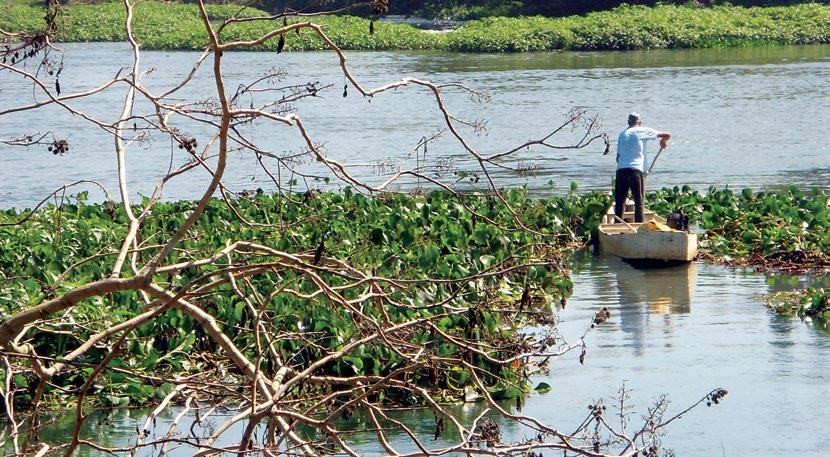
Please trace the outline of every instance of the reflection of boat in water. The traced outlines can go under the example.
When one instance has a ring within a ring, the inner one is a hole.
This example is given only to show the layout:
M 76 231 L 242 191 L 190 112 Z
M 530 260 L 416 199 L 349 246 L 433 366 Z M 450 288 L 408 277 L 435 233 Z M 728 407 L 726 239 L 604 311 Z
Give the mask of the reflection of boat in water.
M 666 345 L 666 337 L 674 332 L 674 322 L 684 319 L 680 316 L 690 313 L 694 290 L 697 280 L 698 263 L 691 262 L 664 268 L 638 269 L 616 256 L 604 256 L 606 263 L 616 277 L 616 285 L 619 305 L 616 310 L 619 316 L 620 329 L 628 335 L 629 345 L 637 356 L 643 355 L 651 344 L 661 341 Z M 656 340 L 648 336 L 656 332 L 665 336 Z
M 667 268 L 642 270 L 633 267 L 616 258 L 610 257 L 606 260 L 617 276 L 618 288 L 621 306 L 640 305 L 645 305 L 650 313 L 661 314 L 668 314 L 689 313 L 695 285 L 697 280 L 697 262 L 691 262 Z
M 599 228 L 599 244 L 602 251 L 639 264 L 653 266 L 662 266 L 683 263 L 693 260 L 697 252 L 697 235 L 678 230 L 668 229 L 665 225 L 666 221 L 651 211 L 645 210 L 643 223 L 634 223 L 634 211 L 633 204 L 627 202 L 622 222 L 615 216 L 613 204 L 603 216 Z

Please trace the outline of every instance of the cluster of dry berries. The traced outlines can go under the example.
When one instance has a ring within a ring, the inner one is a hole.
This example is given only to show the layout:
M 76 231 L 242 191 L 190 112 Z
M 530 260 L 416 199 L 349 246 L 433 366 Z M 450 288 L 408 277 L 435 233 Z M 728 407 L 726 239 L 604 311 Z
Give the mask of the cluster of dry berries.
M 196 148 L 197 146 L 197 142 L 195 138 L 188 138 L 190 139 L 185 139 L 179 142 L 179 149 L 186 149 L 190 154 L 195 153 Z
M 603 307 L 596 313 L 591 326 L 592 328 L 596 325 L 599 325 L 607 321 L 611 316 L 610 312 L 607 307 Z
M 660 449 L 658 445 L 652 445 L 647 448 L 642 450 L 641 452 L 644 457 L 658 457 Z
M 543 340 L 542 339 L 541 345 L 542 343 L 543 348 L 552 347 L 556 346 L 557 341 L 555 336 L 548 336 L 548 337 Z
M 501 440 L 500 428 L 496 422 L 492 420 L 486 420 L 477 426 L 476 433 L 480 435 L 481 440 L 486 442 L 488 446 L 493 447 Z
M 707 402 L 707 406 L 712 406 L 713 403 L 718 404 L 728 393 L 726 389 L 720 389 L 715 390 L 706 397 Z
M 44 295 L 45 300 L 46 299 L 50 299 L 54 298 L 55 294 L 55 288 L 52 286 L 45 283 L 41 285 L 41 291 Z
M 20 57 L 20 55 L 19 51 L 16 51 L 11 57 L 11 63 L 13 66 Z M 2 62 L 5 64 L 7 61 L 7 57 L 5 56 L 3 56 Z
M 8 56 L 10 53 L 7 47 L 4 47 L 3 53 L 2 60 L 0 60 L 4 65 L 5 63 L 6 65 Z M 19 56 L 19 53 L 16 51 L 15 53 L 11 55 L 11 63 L 13 66 L 16 62 L 16 60 Z
M 372 0 L 372 14 L 377 15 L 383 14 L 388 12 L 389 8 L 389 4 L 388 0 Z
M 591 412 L 595 419 L 600 419 L 603 413 L 606 411 L 607 407 L 604 405 L 597 404 L 593 404 L 588 406 L 588 408 Z
M 555 315 L 542 313 L 539 313 L 532 315 L 533 321 L 537 324 L 541 326 L 552 326 L 556 324 L 556 320 Z M 551 342 L 555 339 L 551 338 Z
M 10 61 L 11 65 L 14 65 L 20 57 L 20 55 L 19 51 L 15 51 L 13 55 L 9 52 L 2 56 L 2 63 L 5 64 L 7 63 L 7 59 L 10 54 Z
M 47 38 L 45 34 L 38 34 L 31 37 L 24 37 L 21 44 L 16 48 L 10 48 L 9 45 L 4 45 L 0 51 L 0 55 L 2 55 L 2 63 L 6 64 L 9 59 L 12 65 L 34 56 L 47 45 Z
M 437 440 L 444 433 L 445 427 L 445 421 L 443 417 L 437 417 L 436 415 L 435 419 L 436 425 L 434 436 L 434 440 Z
M 388 12 L 389 8 L 389 4 L 388 0 L 372 0 L 372 15 L 377 16 L 382 15 Z M 369 34 L 373 35 L 375 31 L 374 18 L 371 18 L 369 26 Z
M 55 155 L 63 155 L 69 151 L 69 145 L 66 140 L 60 139 L 62 140 L 54 140 L 51 146 L 48 147 L 48 151 L 53 153 Z
M 277 50 L 276 50 L 278 54 L 282 52 L 283 52 L 285 45 L 286 41 L 285 40 L 285 35 L 281 34 L 278 41 Z
M 111 200 L 107 200 L 105 204 L 104 205 L 104 209 L 109 216 L 111 220 L 115 220 L 116 216 L 116 206 L 115 202 Z

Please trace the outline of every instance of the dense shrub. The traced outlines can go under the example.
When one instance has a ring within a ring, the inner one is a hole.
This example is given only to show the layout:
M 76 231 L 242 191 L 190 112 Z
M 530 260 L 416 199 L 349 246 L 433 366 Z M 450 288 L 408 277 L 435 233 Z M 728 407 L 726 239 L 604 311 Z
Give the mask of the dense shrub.
M 655 6 L 659 4 L 703 7 L 720 5 L 729 3 L 745 7 L 760 6 L 783 6 L 806 3 L 815 3 L 830 4 L 830 0 L 578 0 L 438 0 L 418 1 L 414 0 L 392 0 L 390 4 L 390 14 L 418 15 L 443 18 L 470 19 L 492 16 L 517 15 L 541 15 L 559 17 L 612 9 L 624 4 L 633 5 Z M 287 7 L 296 7 L 301 4 L 305 5 L 312 2 L 299 2 L 295 0 L 262 0 L 258 3 L 264 8 L 279 11 Z M 316 5 L 311 4 L 311 8 L 339 8 L 354 4 L 352 0 L 330 0 Z M 354 9 L 351 14 L 368 13 L 368 7 L 361 9 Z
M 641 6 L 622 6 L 613 10 L 561 18 L 536 16 L 512 18 L 494 17 L 471 21 L 447 34 L 428 33 L 407 25 L 375 21 L 373 34 L 369 34 L 370 20 L 351 16 L 332 16 L 304 19 L 320 24 L 338 46 L 351 50 L 433 49 L 472 52 L 519 52 L 567 49 L 584 50 L 617 50 L 667 48 L 686 48 L 825 43 L 830 42 L 830 7 L 814 3 L 786 7 L 750 8 L 723 6 L 704 8 L 666 5 L 652 8 Z M 137 5 L 135 33 L 145 49 L 203 49 L 208 42 L 195 6 L 147 1 Z M 63 41 L 123 41 L 122 23 L 124 19 L 121 4 L 105 3 L 98 5 L 74 5 L 65 9 L 64 27 L 57 38 Z M 42 14 L 40 9 L 21 0 L 0 6 L 0 29 L 33 31 L 39 27 Z M 222 32 L 223 40 L 252 39 L 280 24 L 266 22 L 246 22 L 228 27 Z M 286 38 L 286 50 L 318 50 L 324 47 L 322 42 L 312 31 L 304 30 L 299 35 L 289 34 Z M 209 14 L 215 23 L 241 11 L 237 5 L 209 5 Z M 276 50 L 278 40 L 274 38 L 257 49 Z M 243 14 L 265 14 L 255 9 L 246 9 Z

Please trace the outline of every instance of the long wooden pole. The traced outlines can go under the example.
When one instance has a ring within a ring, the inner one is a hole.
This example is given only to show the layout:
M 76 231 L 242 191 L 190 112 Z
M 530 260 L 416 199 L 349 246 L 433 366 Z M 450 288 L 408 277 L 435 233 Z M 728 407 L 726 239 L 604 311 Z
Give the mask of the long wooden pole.
M 663 147 L 661 147 L 655 157 L 651 165 L 648 170 L 648 173 L 652 173 L 651 172 L 655 164 L 661 153 L 665 148 Z
M 614 215 L 614 219 L 624 224 L 630 229 L 634 232 L 638 231 L 637 230 L 637 229 L 627 222 L 622 218 L 621 218 L 615 214 Z

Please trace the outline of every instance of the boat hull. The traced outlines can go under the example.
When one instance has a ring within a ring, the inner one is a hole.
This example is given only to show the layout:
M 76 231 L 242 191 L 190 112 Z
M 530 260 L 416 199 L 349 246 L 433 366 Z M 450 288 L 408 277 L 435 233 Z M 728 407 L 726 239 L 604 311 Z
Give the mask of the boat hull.
M 679 263 L 692 261 L 695 257 L 697 250 L 697 235 L 679 231 L 675 232 L 659 232 L 653 231 L 629 233 L 616 233 L 607 230 L 603 231 L 601 226 L 599 236 L 600 247 L 602 251 L 631 261 L 648 260 Z
M 633 263 L 639 263 L 643 266 L 661 266 L 688 262 L 693 260 L 697 253 L 697 234 L 676 230 L 666 231 L 638 230 L 642 223 L 633 223 L 633 205 L 628 204 L 624 217 L 624 222 L 618 220 L 614 215 L 613 207 L 608 209 L 601 222 L 599 229 L 599 243 L 601 251 L 617 256 Z M 646 211 L 644 215 L 645 222 L 654 221 L 665 224 L 665 220 L 650 211 Z

